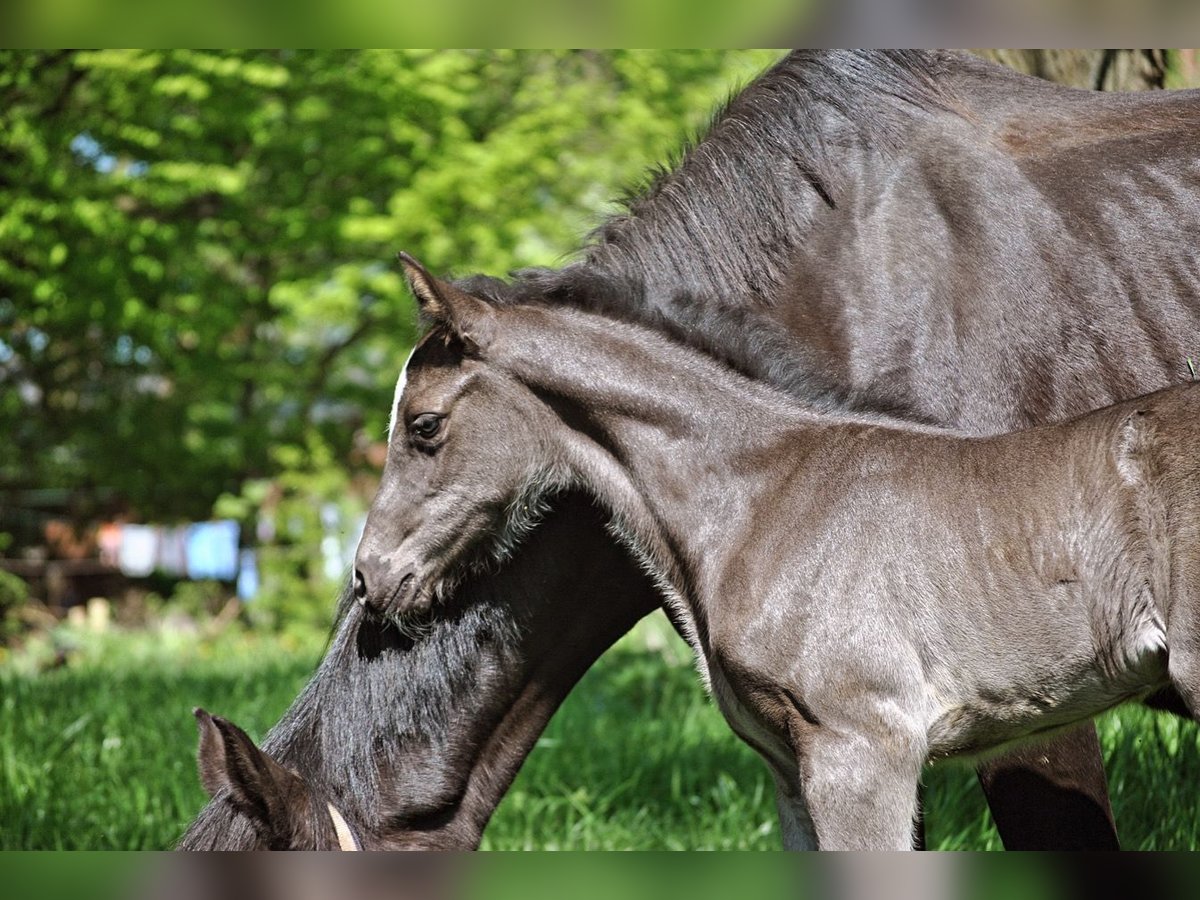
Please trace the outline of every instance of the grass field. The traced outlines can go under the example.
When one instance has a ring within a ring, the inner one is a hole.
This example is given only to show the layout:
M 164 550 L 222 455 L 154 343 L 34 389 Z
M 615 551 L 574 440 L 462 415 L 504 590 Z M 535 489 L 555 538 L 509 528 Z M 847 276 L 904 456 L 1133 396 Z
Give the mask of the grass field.
M 210 644 L 184 636 L 141 635 L 93 639 L 77 664 L 38 675 L 9 665 L 0 670 L 0 849 L 149 849 L 169 847 L 205 800 L 194 770 L 195 730 L 189 709 L 198 704 L 231 717 L 260 738 L 298 692 L 320 653 L 319 641 L 285 644 L 276 639 L 235 635 Z M 660 623 L 649 622 L 596 665 L 551 724 L 486 833 L 484 847 L 495 849 L 705 848 L 766 849 L 779 847 L 769 780 L 753 752 L 734 739 L 699 686 L 687 655 Z M 1190 849 L 1200 845 L 1195 785 L 1200 782 L 1200 738 L 1191 724 L 1130 707 L 1103 719 L 1101 729 L 1116 814 L 1125 846 L 1144 849 Z M 930 846 L 951 849 L 1000 848 L 972 774 L 957 767 L 939 767 L 927 773 L 927 823 Z

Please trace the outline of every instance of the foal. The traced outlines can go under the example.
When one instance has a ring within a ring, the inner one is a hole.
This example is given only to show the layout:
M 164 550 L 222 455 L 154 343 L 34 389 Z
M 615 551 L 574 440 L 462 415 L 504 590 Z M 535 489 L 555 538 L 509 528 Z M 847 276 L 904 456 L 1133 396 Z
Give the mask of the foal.
M 1065 726 L 1172 683 L 1195 714 L 1200 662 L 1200 392 L 1184 385 L 1062 424 L 989 439 L 971 439 L 875 417 L 815 415 L 781 393 L 651 331 L 581 311 L 533 305 L 495 306 L 434 278 L 406 257 L 405 268 L 425 314 L 437 324 L 412 357 L 382 484 L 358 552 L 355 580 L 358 600 L 399 621 L 428 610 L 466 566 L 511 542 L 531 524 L 541 499 L 558 490 L 582 486 L 612 515 L 612 531 L 643 560 L 697 657 L 698 666 L 730 726 L 764 757 L 775 777 L 785 843 L 793 847 L 901 849 L 910 847 L 921 767 L 931 758 L 980 754 Z

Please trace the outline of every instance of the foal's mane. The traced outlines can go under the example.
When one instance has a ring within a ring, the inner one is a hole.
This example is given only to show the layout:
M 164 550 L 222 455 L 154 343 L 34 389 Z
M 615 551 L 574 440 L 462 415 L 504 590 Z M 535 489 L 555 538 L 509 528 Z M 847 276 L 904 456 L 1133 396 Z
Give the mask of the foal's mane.
M 539 301 L 570 304 L 646 324 L 719 357 L 750 376 L 771 382 L 819 407 L 854 407 L 856 402 L 817 374 L 818 367 L 779 324 L 762 312 L 774 304 L 787 279 L 789 262 L 811 228 L 815 208 L 837 206 L 850 175 L 842 159 L 851 146 L 896 153 L 913 126 L 936 113 L 958 115 L 961 107 L 942 75 L 965 64 L 961 55 L 915 51 L 799 51 L 788 55 L 718 111 L 705 137 L 687 147 L 676 164 L 656 169 L 647 187 L 624 200 L 625 210 L 597 227 L 578 261 L 559 269 L 531 269 L 517 272 L 512 282 L 478 276 L 458 282 L 464 289 L 502 304 Z

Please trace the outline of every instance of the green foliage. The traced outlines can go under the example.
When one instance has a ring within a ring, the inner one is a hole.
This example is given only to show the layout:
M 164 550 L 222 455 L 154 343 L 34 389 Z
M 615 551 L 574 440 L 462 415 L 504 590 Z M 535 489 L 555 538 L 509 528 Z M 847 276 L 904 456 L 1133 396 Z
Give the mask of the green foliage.
M 19 622 L 17 618 L 17 609 L 28 601 L 29 589 L 27 582 L 14 574 L 0 570 L 0 646 L 4 645 L 10 637 L 19 630 Z
M 220 582 L 204 580 L 202 581 L 180 581 L 173 590 L 169 600 L 155 604 L 158 612 L 180 613 L 199 620 L 207 620 L 218 613 L 229 597 L 229 589 Z
M 28 586 L 24 580 L 13 574 L 0 569 L 0 610 L 14 607 L 23 603 L 28 599 Z
M 273 523 L 274 537 L 258 549 L 259 593 L 247 605 L 246 614 L 253 625 L 286 632 L 327 631 L 333 619 L 335 600 L 341 583 L 326 576 L 320 545 L 326 533 L 320 517 L 323 507 L 338 508 L 343 529 L 339 539 L 346 541 L 346 526 L 363 513 L 363 500 L 348 492 L 345 472 L 332 458 L 322 458 L 321 447 L 316 449 L 302 461 L 282 462 L 279 476 L 269 484 L 260 480 L 247 482 L 241 496 L 223 495 L 216 503 L 217 514 L 241 518 L 251 525 L 263 516 Z
M 406 248 L 438 270 L 505 272 L 517 266 L 554 263 L 608 207 L 608 200 L 701 124 L 716 101 L 776 55 L 769 52 L 518 52 L 514 51 L 240 52 L 102 50 L 0 53 L 0 434 L 0 487 L 114 487 L 144 519 L 205 518 L 218 495 L 240 496 L 248 480 L 343 468 L 355 437 L 376 441 L 383 433 L 396 371 L 415 335 L 414 313 L 391 259 Z

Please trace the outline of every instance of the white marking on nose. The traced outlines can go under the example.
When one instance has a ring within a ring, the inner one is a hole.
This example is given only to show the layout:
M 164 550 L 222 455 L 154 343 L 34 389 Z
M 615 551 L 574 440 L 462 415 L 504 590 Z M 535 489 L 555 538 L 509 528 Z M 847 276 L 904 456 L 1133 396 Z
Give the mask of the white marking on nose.
M 416 349 L 415 345 L 410 352 L 401 370 L 395 389 L 390 414 L 388 430 L 388 441 L 390 442 L 393 436 L 395 426 L 398 407 L 400 401 L 407 382 L 407 368 Z
M 357 851 L 361 849 L 359 844 L 348 824 L 337 808 L 331 803 L 327 803 L 327 809 L 333 821 L 340 851 Z

